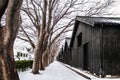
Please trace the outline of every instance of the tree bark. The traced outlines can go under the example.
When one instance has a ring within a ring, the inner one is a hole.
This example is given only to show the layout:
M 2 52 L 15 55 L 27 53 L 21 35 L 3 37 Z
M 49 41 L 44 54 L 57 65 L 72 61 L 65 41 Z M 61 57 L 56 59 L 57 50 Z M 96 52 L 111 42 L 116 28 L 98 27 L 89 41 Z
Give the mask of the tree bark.
M 5 26 L 0 28 L 0 80 L 19 80 L 19 79 L 16 68 L 14 58 L 13 50 L 13 46 L 16 36 L 17 35 L 20 24 L 20 7 L 22 3 L 22 0 L 9 0 L 7 10 L 6 24 Z
M 43 46 L 43 43 L 45 39 L 45 32 L 43 31 L 40 36 L 36 47 L 35 46 L 35 51 L 33 64 L 32 71 L 33 74 L 38 74 L 39 73 L 39 69 L 41 70 L 45 70 L 44 69 L 42 62 L 43 60 L 42 59 L 43 53 L 45 49 L 44 45 L 45 46 L 44 44 Z
M 39 66 L 40 62 L 40 55 L 41 57 L 39 50 L 40 52 L 40 45 L 41 45 L 39 40 L 38 39 L 38 43 L 35 49 L 34 59 L 33 63 L 32 72 L 34 74 L 38 74 L 39 72 L 39 68 L 40 64 Z
M 0 28 L 1 26 L 1 19 L 7 7 L 8 3 L 9 0 L 0 0 Z
M 49 65 L 49 55 L 48 48 L 43 55 L 43 66 L 46 67 Z

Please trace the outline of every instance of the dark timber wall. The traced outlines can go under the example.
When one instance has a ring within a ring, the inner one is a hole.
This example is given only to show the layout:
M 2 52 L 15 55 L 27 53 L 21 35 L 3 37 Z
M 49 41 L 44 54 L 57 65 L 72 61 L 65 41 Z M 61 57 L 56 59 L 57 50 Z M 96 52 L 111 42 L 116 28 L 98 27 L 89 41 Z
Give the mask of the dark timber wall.
M 72 53 L 73 57 L 72 55 L 73 59 L 72 57 L 73 61 L 72 59 L 73 63 L 73 66 L 83 68 L 81 69 L 90 70 L 92 72 L 99 73 L 100 65 L 101 65 L 100 62 L 100 56 L 99 58 L 100 54 L 100 27 L 94 27 L 90 25 L 80 22 L 79 23 L 79 24 L 76 35 L 75 34 L 75 39 L 73 45 Z M 82 33 L 82 43 L 79 47 L 78 45 L 78 41 L 77 36 L 80 34 Z M 85 46 L 86 44 L 87 48 L 85 50 Z M 84 54 L 85 53 L 87 54 Z
M 104 25 L 106 27 L 103 27 L 103 41 L 102 39 L 103 43 L 102 42 L 103 46 L 103 69 L 105 74 L 112 74 L 110 75 L 120 74 L 120 25 L 113 25 L 115 26 L 111 25 L 106 25 L 108 24 Z

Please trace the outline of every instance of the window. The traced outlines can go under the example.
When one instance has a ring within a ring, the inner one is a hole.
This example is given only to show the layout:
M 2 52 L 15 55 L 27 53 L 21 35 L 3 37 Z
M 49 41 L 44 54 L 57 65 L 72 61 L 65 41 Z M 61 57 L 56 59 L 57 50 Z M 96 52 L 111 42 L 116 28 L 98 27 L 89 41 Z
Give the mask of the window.
M 29 54 L 26 54 L 26 58 L 28 55 Z
M 21 52 L 21 56 L 22 58 L 22 54 Z
M 82 42 L 82 33 L 80 33 L 77 37 L 78 47 L 81 46 Z
M 17 56 L 20 56 L 20 54 L 21 53 L 17 52 Z
M 27 54 L 23 54 L 24 57 L 27 57 L 25 55 Z

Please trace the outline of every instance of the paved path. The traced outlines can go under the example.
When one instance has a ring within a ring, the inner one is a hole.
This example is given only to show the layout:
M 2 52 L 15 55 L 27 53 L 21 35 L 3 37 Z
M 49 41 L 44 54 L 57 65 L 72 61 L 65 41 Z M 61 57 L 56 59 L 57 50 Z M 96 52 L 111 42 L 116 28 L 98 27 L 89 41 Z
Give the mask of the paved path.
M 36 75 L 32 75 L 34 74 L 30 73 L 30 69 L 29 71 L 21 72 L 19 73 L 20 79 L 21 80 L 89 80 L 81 76 L 75 72 L 66 67 L 60 63 L 56 61 L 55 61 L 49 65 L 45 70 L 46 71 L 40 71 L 40 74 Z

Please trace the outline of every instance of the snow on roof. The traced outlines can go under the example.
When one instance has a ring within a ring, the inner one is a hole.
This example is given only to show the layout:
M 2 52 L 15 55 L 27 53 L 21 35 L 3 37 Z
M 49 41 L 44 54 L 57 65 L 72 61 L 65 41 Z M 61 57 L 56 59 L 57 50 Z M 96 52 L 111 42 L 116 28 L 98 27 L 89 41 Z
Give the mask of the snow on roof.
M 14 48 L 15 53 L 16 52 L 27 53 L 28 52 L 25 46 L 17 46 L 17 48 Z
M 96 17 L 82 16 L 77 16 L 76 20 L 83 22 L 88 24 L 93 25 L 96 23 L 107 23 L 116 24 L 120 24 L 120 18 L 114 17 Z
M 120 17 L 119 19 L 117 18 L 99 18 L 97 19 L 95 20 L 97 21 L 93 20 L 96 22 L 100 22 L 109 23 L 115 23 L 116 25 L 116 23 L 119 24 L 120 24 Z

